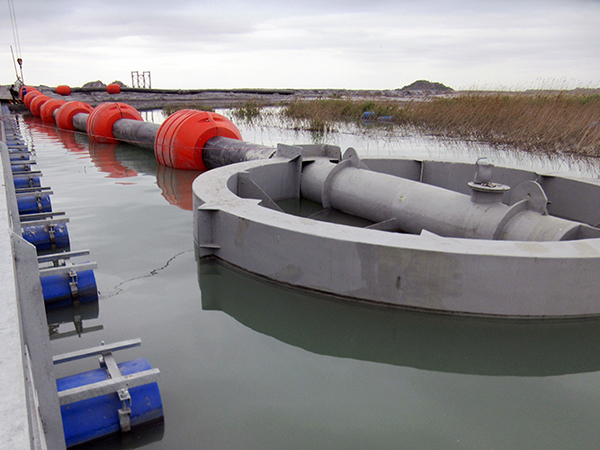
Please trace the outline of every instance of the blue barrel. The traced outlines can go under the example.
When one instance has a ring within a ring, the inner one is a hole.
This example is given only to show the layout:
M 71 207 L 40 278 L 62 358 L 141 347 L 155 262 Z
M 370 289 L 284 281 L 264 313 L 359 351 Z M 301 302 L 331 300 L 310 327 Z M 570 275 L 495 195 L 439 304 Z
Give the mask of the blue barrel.
M 14 177 L 14 184 L 16 189 L 20 189 L 36 187 L 41 187 L 41 182 L 39 177 L 31 175 L 29 176 L 22 176 Z
M 375 112 L 369 111 L 365 111 L 362 116 L 362 120 L 374 120 L 377 118 L 377 114 Z
M 50 198 L 50 194 L 40 194 L 38 203 L 38 197 L 35 195 L 26 195 L 17 197 L 18 209 L 20 215 L 33 214 L 44 212 L 51 212 L 52 210 Z
M 30 159 L 30 155 L 24 152 L 13 152 L 9 154 L 9 157 L 10 161 L 29 161 Z
M 67 447 L 98 440 L 120 432 L 120 425 L 118 411 L 122 406 L 117 393 L 113 393 L 61 406 L 61 411 L 64 431 Z M 129 392 L 131 397 L 131 428 L 146 426 L 163 421 L 162 401 L 157 383 L 151 383 L 146 385 L 130 388 Z M 98 369 L 58 379 L 57 386 L 59 392 L 69 389 L 109 379 L 106 369 Z M 144 358 L 133 360 L 118 364 L 122 375 L 128 375 L 151 369 L 149 362 Z
M 26 145 L 24 141 L 18 138 L 14 137 L 7 137 L 5 142 L 6 144 L 9 148 L 12 146 L 24 146 Z
M 12 172 L 14 173 L 21 172 L 25 172 L 30 171 L 30 169 L 29 165 L 19 164 L 15 165 L 11 165 Z
M 51 307 L 61 307 L 67 305 L 72 304 L 74 300 L 70 284 L 71 278 L 68 273 L 52 275 L 41 277 L 41 281 L 45 305 Z M 80 302 L 89 302 L 98 300 L 98 294 L 95 277 L 93 270 L 84 270 L 79 272 L 77 277 L 78 283 L 78 296 Z
M 65 223 L 61 223 L 54 225 L 54 238 L 50 230 L 50 226 L 46 225 L 41 225 L 27 226 L 27 222 L 23 222 L 22 232 L 23 238 L 35 246 L 38 251 L 53 250 L 68 251 L 70 244 L 67 227 Z

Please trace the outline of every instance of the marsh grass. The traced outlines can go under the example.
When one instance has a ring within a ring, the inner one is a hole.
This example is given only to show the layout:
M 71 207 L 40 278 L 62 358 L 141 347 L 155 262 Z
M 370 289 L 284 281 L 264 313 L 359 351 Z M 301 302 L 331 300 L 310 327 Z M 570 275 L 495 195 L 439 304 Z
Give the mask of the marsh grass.
M 214 108 L 202 103 L 198 102 L 181 102 L 177 103 L 172 103 L 166 104 L 163 108 L 163 112 L 167 117 L 177 111 L 184 109 L 191 109 L 195 110 L 204 111 L 214 112 Z
M 284 119 L 296 122 L 298 127 L 310 131 L 333 131 L 338 123 L 360 123 L 364 112 L 371 111 L 377 116 L 391 116 L 395 126 L 410 127 L 429 135 L 484 142 L 499 147 L 508 147 L 532 152 L 576 154 L 590 156 L 600 156 L 600 93 L 587 94 L 562 92 L 558 93 L 499 93 L 491 94 L 481 93 L 465 94 L 428 100 L 416 100 L 402 103 L 385 100 L 352 100 L 328 99 L 308 101 L 298 101 L 284 106 L 282 112 Z
M 257 120 L 261 118 L 263 111 L 264 106 L 260 102 L 254 101 L 250 101 L 238 106 L 233 109 L 232 113 L 235 118 L 240 119 L 251 124 Z
M 329 98 L 309 101 L 297 101 L 284 105 L 282 112 L 283 118 L 292 122 L 296 122 L 296 127 L 313 132 L 329 132 L 334 131 L 337 123 L 360 123 L 364 112 L 373 112 L 379 116 L 392 116 L 395 120 L 404 118 L 403 108 L 399 103 L 388 101 L 366 100 L 334 99 Z

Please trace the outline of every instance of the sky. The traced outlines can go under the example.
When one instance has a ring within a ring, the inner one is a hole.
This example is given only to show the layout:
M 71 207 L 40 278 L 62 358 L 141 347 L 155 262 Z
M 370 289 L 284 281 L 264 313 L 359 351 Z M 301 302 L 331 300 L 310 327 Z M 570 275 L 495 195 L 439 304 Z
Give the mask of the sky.
M 131 86 L 131 71 L 151 71 L 153 88 L 191 89 L 196 88 L 304 88 L 397 89 L 421 79 L 443 83 L 455 89 L 507 89 L 516 90 L 550 88 L 600 87 L 600 0 L 318 0 L 213 1 L 193 0 L 14 0 L 19 46 L 15 42 L 9 14 L 9 0 L 0 5 L 0 85 L 16 80 L 10 47 L 21 52 L 25 84 L 55 86 L 63 83 L 75 87 L 96 79 L 108 83 L 119 80 Z

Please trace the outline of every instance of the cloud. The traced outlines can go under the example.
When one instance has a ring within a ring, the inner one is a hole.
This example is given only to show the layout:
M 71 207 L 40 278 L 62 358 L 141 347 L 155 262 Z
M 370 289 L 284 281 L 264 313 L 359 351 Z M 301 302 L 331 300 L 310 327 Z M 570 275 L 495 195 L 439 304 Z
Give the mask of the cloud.
M 238 1 L 205 2 L 173 0 L 166 7 L 164 2 L 96 0 L 87 2 L 26 0 L 16 5 L 22 49 L 28 76 L 40 83 L 48 84 L 67 83 L 75 85 L 94 79 L 128 79 L 130 70 L 151 70 L 156 87 L 306 87 L 395 88 L 421 78 L 427 78 L 457 87 L 467 87 L 477 82 L 489 85 L 521 85 L 545 78 L 576 78 L 597 83 L 600 70 L 597 24 L 600 18 L 600 4 L 597 0 L 495 1 L 365 1 Z M 11 43 L 10 24 L 6 18 L 2 21 L 4 41 Z M 0 74 L 4 82 L 12 77 L 9 66 L 5 65 Z

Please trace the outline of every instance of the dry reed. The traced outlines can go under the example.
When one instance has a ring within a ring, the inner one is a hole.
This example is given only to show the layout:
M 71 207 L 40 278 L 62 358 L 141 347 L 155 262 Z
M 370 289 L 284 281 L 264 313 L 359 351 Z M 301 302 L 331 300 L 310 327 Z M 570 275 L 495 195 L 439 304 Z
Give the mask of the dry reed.
M 194 110 L 214 112 L 214 108 L 210 106 L 203 103 L 197 102 L 181 102 L 177 103 L 170 103 L 166 104 L 163 108 L 163 113 L 168 116 L 172 114 L 177 111 L 184 109 L 190 109 Z
M 303 128 L 314 131 L 327 131 L 333 129 L 338 122 L 360 122 L 364 112 L 371 111 L 377 116 L 391 116 L 394 123 L 401 126 L 413 127 L 426 134 L 485 142 L 500 147 L 509 147 L 532 152 L 563 153 L 591 156 L 600 156 L 600 94 L 561 93 L 525 93 L 465 94 L 428 100 L 416 100 L 402 103 L 389 101 L 367 100 L 342 100 L 332 99 L 295 102 L 284 107 L 283 116 L 300 123 Z

